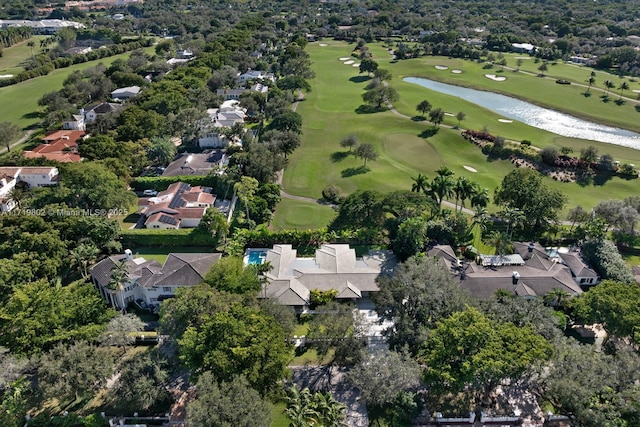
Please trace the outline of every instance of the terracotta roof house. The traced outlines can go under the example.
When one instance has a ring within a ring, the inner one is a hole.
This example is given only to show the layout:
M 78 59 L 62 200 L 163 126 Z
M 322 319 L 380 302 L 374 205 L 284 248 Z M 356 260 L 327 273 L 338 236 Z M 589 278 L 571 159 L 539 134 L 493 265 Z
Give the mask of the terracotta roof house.
M 86 132 L 78 130 L 58 130 L 42 138 L 43 144 L 39 145 L 32 150 L 22 152 L 23 156 L 27 158 L 34 158 L 45 157 L 46 159 L 56 161 L 61 163 L 72 162 L 80 162 L 82 159 L 78 153 L 78 146 L 77 141 L 86 137 Z
M 163 265 L 154 260 L 146 260 L 142 257 L 134 257 L 131 251 L 127 249 L 124 254 L 116 255 L 106 258 L 95 265 L 91 271 L 92 282 L 106 301 L 115 308 L 123 310 L 131 301 L 142 300 L 148 305 L 152 305 L 174 296 L 176 288 L 193 286 L 201 283 L 213 264 L 220 259 L 221 253 L 173 253 L 169 254 Z M 109 284 L 115 271 L 122 267 L 126 273 L 126 280 L 118 290 L 109 290 Z
M 470 262 L 459 260 L 450 246 L 438 245 L 428 251 L 429 256 L 439 259 L 442 266 L 450 271 L 452 275 L 459 279 L 462 287 L 469 290 L 471 295 L 478 298 L 488 298 L 494 295 L 497 290 L 506 290 L 524 298 L 532 298 L 541 297 L 555 289 L 560 289 L 571 295 L 578 295 L 583 292 L 578 283 L 573 268 L 577 269 L 576 273 L 583 274 L 576 264 L 572 267 L 564 264 L 562 258 L 546 251 L 544 247 L 536 243 L 514 243 L 515 253 L 508 255 L 482 255 L 478 257 L 478 262 Z M 582 268 L 589 268 L 583 265 Z
M 297 251 L 287 244 L 274 245 L 272 249 L 249 249 L 246 261 L 255 264 L 257 259 L 269 263 L 273 267 L 265 275 L 268 281 L 261 296 L 265 298 L 273 298 L 280 304 L 295 307 L 299 312 L 308 309 L 310 294 L 312 290 L 328 291 L 333 290 L 337 291 L 336 299 L 356 301 L 368 298 L 371 293 L 380 290 L 375 279 L 381 274 L 390 274 L 396 264 L 395 256 L 390 251 L 370 251 L 368 255 L 357 258 L 355 251 L 346 244 L 326 244 L 317 249 L 313 258 L 297 257 Z M 259 251 L 265 255 L 258 258 L 251 256 L 251 251 Z
M 141 198 L 138 203 L 138 212 L 145 217 L 145 227 L 159 229 L 193 228 L 197 227 L 207 209 L 215 204 L 216 196 L 211 193 L 212 188 L 199 186 L 195 187 L 185 183 L 178 182 L 170 185 L 167 190 L 160 192 L 156 196 L 148 198 Z

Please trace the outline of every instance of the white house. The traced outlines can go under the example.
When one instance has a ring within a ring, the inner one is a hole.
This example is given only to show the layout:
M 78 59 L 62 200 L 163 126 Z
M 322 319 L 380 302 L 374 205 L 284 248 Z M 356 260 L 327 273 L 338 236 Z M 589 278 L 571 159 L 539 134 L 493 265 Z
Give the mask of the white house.
M 124 101 L 134 97 L 140 93 L 141 89 L 139 86 L 131 86 L 129 87 L 119 88 L 111 92 L 111 98 L 115 100 L 120 100 Z
M 79 114 L 72 115 L 71 119 L 65 120 L 64 119 L 62 128 L 65 130 L 70 130 L 85 131 L 86 129 L 85 118 L 85 114 L 84 109 L 80 109 Z
M 122 104 L 104 102 L 99 104 L 85 112 L 85 123 L 94 123 L 100 115 L 104 115 L 110 113 L 116 112 L 123 108 Z
M 111 256 L 97 263 L 91 270 L 91 276 L 93 284 L 107 302 L 116 309 L 123 310 L 133 301 L 142 300 L 148 305 L 154 305 L 164 300 L 175 296 L 175 289 L 182 287 L 189 287 L 201 283 L 213 264 L 220 259 L 221 253 L 170 253 L 163 264 L 153 260 L 147 260 L 142 257 L 134 257 L 131 251 L 127 249 L 124 254 Z M 112 277 L 121 269 L 124 274 L 124 280 L 119 284 L 114 283 Z
M 246 81 L 254 79 L 265 79 L 270 81 L 275 82 L 275 75 L 271 73 L 268 73 L 264 71 L 254 70 L 248 70 L 247 72 L 243 73 L 238 76 L 238 82 L 243 83 Z
M 239 102 L 233 99 L 225 101 L 219 108 L 208 109 L 207 112 L 209 116 L 209 122 L 202 127 L 205 129 L 203 136 L 198 139 L 198 145 L 203 148 L 222 148 L 228 146 L 230 141 L 220 133 L 221 128 L 230 128 L 237 124 L 244 124 L 244 120 L 246 116 L 246 110 L 240 107 Z
M 58 169 L 55 167 L 0 167 L 0 212 L 8 212 L 15 208 L 16 203 L 10 196 L 11 191 L 19 185 L 29 188 L 41 187 L 55 185 L 58 183 Z
M 512 43 L 512 50 L 513 52 L 522 53 L 531 53 L 535 50 L 535 46 L 529 43 Z

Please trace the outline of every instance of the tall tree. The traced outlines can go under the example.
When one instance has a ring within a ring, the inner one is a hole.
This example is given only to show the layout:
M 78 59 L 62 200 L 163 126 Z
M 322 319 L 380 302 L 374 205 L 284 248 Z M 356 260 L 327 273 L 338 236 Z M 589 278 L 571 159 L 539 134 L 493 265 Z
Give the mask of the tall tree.
M 432 180 L 431 187 L 431 193 L 434 197 L 439 206 L 441 207 L 443 200 L 452 196 L 453 194 L 453 189 L 455 184 L 452 178 L 454 172 L 449 169 L 445 166 L 443 166 L 436 171 L 436 177 Z
M 165 166 L 169 164 L 174 158 L 177 151 L 176 147 L 169 137 L 157 137 L 152 139 L 151 145 L 148 147 L 147 151 L 149 159 L 153 164 Z
M 379 66 L 377 62 L 371 59 L 367 58 L 365 58 L 360 62 L 359 71 L 361 73 L 365 73 L 370 74 L 374 72 L 378 69 L 378 65 Z
M 391 103 L 395 102 L 399 99 L 399 95 L 396 89 L 392 87 L 385 85 L 380 85 L 376 87 L 366 91 L 362 96 L 364 101 L 368 104 L 374 106 L 378 109 L 380 109 L 383 103 L 387 102 Z
M 234 189 L 237 194 L 239 200 L 242 201 L 245 206 L 246 213 L 248 221 L 250 218 L 249 213 L 249 209 L 248 205 L 251 201 L 255 194 L 258 188 L 259 183 L 256 179 L 251 177 L 243 176 L 240 181 L 234 184 Z
M 415 177 L 410 178 L 414 181 L 411 188 L 411 191 L 420 193 L 421 192 L 425 194 L 427 194 L 430 188 L 428 178 L 427 176 L 420 173 Z
M 458 201 L 460 201 L 460 212 L 464 207 L 464 202 L 473 195 L 474 188 L 474 184 L 468 177 L 460 176 L 456 181 L 453 188 L 453 192 L 455 196 L 456 202 L 455 200 L 456 210 L 458 206 Z
M 271 414 L 269 404 L 254 390 L 243 376 L 232 376 L 230 380 L 219 383 L 211 372 L 205 372 L 200 376 L 196 385 L 196 398 L 187 406 L 187 417 L 190 424 L 202 427 L 218 427 L 227 426 L 250 427 L 268 427 L 271 423 Z
M 419 111 L 422 115 L 422 117 L 425 117 L 426 113 L 430 111 L 432 107 L 431 103 L 427 100 L 422 100 L 416 107 L 417 111 Z
M 348 148 L 351 153 L 352 149 L 358 145 L 358 139 L 357 135 L 353 134 L 352 134 L 345 136 L 340 142 L 340 146 L 344 148 Z
M 455 116 L 456 120 L 458 120 L 458 124 L 457 127 L 459 128 L 462 120 L 463 121 L 466 117 L 466 115 L 464 112 L 460 111 L 458 112 L 457 112 Z
M 100 339 L 104 345 L 116 346 L 122 348 L 122 354 L 124 355 L 126 351 L 126 347 L 135 343 L 136 335 L 144 329 L 145 324 L 139 317 L 134 314 L 124 314 L 111 319 Z
M 535 365 L 548 359 L 551 353 L 551 345 L 530 327 L 518 327 L 511 323 L 500 323 L 492 321 L 474 308 L 468 307 L 463 311 L 457 312 L 439 321 L 420 351 L 419 360 L 427 365 L 425 380 L 433 389 L 442 392 L 471 392 L 470 400 L 475 404 L 477 415 L 491 403 L 490 395 L 501 381 L 507 378 L 517 380 L 529 369 Z
M 427 338 L 431 329 L 435 327 L 437 321 L 446 317 L 455 312 L 463 309 L 469 297 L 467 293 L 436 260 L 429 257 L 414 257 L 399 265 L 396 269 L 392 277 L 380 276 L 377 280 L 380 291 L 372 296 L 376 305 L 376 310 L 381 318 L 395 322 L 394 326 L 384 332 L 392 349 L 402 349 L 405 345 L 414 355 Z
M 595 71 L 591 71 L 589 77 L 587 81 L 588 82 L 588 86 L 587 93 L 591 92 L 590 91 L 590 88 L 595 84 L 596 80 L 596 75 Z
M 354 151 L 354 155 L 364 160 L 363 164 L 366 168 L 367 160 L 374 161 L 378 158 L 378 154 L 372 144 L 365 143 L 357 146 Z
M 434 126 L 438 126 L 443 122 L 444 118 L 444 112 L 441 108 L 437 108 L 429 111 L 429 119 L 431 123 L 433 123 Z
M 4 143 L 7 148 L 7 152 L 11 152 L 10 144 L 13 140 L 19 136 L 21 130 L 18 126 L 11 122 L 5 121 L 0 123 L 0 143 Z

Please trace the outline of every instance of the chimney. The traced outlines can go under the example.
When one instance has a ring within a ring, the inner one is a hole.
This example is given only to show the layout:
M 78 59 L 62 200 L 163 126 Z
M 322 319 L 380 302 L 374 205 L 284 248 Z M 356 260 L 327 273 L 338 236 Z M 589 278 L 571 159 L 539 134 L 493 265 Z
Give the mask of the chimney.
M 528 246 L 528 251 L 530 255 L 533 251 L 535 247 L 535 245 L 532 241 Z
M 512 274 L 512 281 L 513 285 L 517 285 L 520 277 L 520 274 L 516 271 L 515 270 Z
M 124 253 L 127 260 L 133 260 L 133 258 L 132 251 L 129 249 L 125 249 Z

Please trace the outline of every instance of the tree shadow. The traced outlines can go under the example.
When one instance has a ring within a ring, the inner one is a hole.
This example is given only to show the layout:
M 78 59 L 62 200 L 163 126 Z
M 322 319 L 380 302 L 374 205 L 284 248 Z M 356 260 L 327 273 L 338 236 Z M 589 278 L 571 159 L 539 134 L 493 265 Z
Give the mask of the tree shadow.
M 622 106 L 626 104 L 626 101 L 622 99 L 618 99 L 614 101 L 615 104 L 619 106 Z
M 411 120 L 415 122 L 421 122 L 426 121 L 426 117 L 417 115 L 412 117 Z
M 342 151 L 337 151 L 333 153 L 332 153 L 330 157 L 332 162 L 336 163 L 341 161 L 348 157 L 351 153 L 350 152 Z
M 41 118 L 41 114 L 39 112 L 35 111 L 34 112 L 30 112 L 23 115 L 22 114 L 22 118 L 27 119 L 36 119 Z
M 354 111 L 358 114 L 371 114 L 383 111 L 385 110 L 381 107 L 379 108 L 374 106 L 368 105 L 361 105 Z
M 367 75 L 360 75 L 352 77 L 348 80 L 354 83 L 362 83 L 371 80 L 371 77 Z
M 613 176 L 613 175 L 614 174 L 601 172 L 594 175 L 593 180 L 593 185 L 596 186 L 602 186 L 606 184 Z
M 366 167 L 364 165 L 359 167 L 348 168 L 342 171 L 341 174 L 342 177 L 345 178 L 361 174 L 367 173 L 370 169 Z
M 640 105 L 635 105 L 635 107 L 634 107 L 637 112 L 640 112 Z
M 428 138 L 436 135 L 439 131 L 439 127 L 433 126 L 431 127 L 426 129 L 418 135 L 419 137 L 424 138 Z
M 591 92 L 582 92 L 581 94 L 586 98 L 588 98 L 592 96 Z
M 599 97 L 601 98 L 599 99 L 601 99 L 603 103 L 607 103 L 610 102 L 610 99 L 608 95 L 603 95 Z

